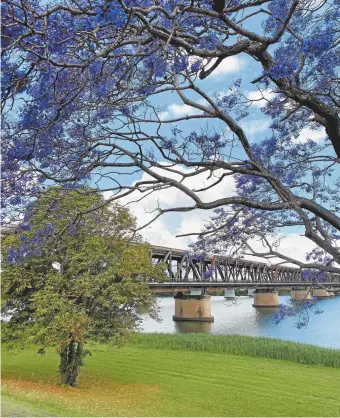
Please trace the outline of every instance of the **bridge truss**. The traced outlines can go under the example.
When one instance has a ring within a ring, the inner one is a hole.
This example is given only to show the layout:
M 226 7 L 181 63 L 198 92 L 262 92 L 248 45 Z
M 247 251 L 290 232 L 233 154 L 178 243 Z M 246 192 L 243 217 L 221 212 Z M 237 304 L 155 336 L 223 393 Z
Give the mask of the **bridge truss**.
M 214 283 L 247 284 L 252 283 L 256 284 L 260 283 L 281 284 L 285 283 L 290 284 L 296 283 L 307 284 L 302 278 L 302 273 L 301 269 L 282 265 L 272 265 L 251 260 L 231 258 L 220 256 L 210 256 L 190 255 L 187 251 L 157 246 L 151 246 L 151 252 L 153 263 L 165 262 L 169 278 L 169 282 L 178 283 L 192 282 L 195 283 Z M 327 278 L 327 283 L 340 284 L 340 275 L 330 274 Z M 212 275 L 207 276 L 208 270 L 212 271 Z

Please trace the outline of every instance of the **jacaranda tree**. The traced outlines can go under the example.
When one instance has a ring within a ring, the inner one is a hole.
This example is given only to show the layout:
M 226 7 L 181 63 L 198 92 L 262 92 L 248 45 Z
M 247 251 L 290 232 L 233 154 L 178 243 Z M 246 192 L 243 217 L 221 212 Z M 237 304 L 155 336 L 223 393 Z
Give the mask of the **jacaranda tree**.
M 150 279 L 162 280 L 164 273 L 161 265 L 153 266 L 149 254 L 148 245 L 138 242 L 138 238 L 132 231 L 135 221 L 126 209 L 116 206 L 110 209 L 103 205 L 103 197 L 96 192 L 81 190 L 64 190 L 52 187 L 27 210 L 25 222 L 18 231 L 4 238 L 1 292 L 3 300 L 2 313 L 8 318 L 3 334 L 3 340 L 9 348 L 21 348 L 31 344 L 39 345 L 41 354 L 47 346 L 55 346 L 60 356 L 60 375 L 62 384 L 76 386 L 80 368 L 83 364 L 83 358 L 89 353 L 85 343 L 92 341 L 120 343 L 124 341 L 130 332 L 138 328 L 141 315 L 147 313 L 157 318 L 157 305 L 148 285 Z M 75 219 L 80 212 L 83 217 Z
M 183 207 L 158 208 L 155 217 L 167 212 L 199 209 L 216 209 L 216 215 L 199 238 L 198 248 L 215 248 L 221 244 L 233 253 L 242 250 L 266 257 L 278 256 L 285 261 L 296 263 L 310 275 L 315 271 L 339 273 L 340 205 L 338 199 L 340 143 L 339 95 L 340 43 L 339 33 L 340 0 L 115 0 L 53 0 L 49 2 L 5 0 L 2 6 L 3 32 L 3 162 L 5 217 L 9 222 L 38 193 L 45 182 L 58 184 L 62 187 L 80 187 L 88 184 L 113 192 L 108 202 L 140 192 L 140 198 L 156 190 L 176 188 L 191 197 L 192 205 Z M 242 73 L 234 80 L 226 80 L 223 92 L 212 92 L 205 82 L 231 57 L 242 56 L 255 72 L 250 84 L 256 87 L 259 97 L 253 98 L 248 96 L 249 82 L 242 81 Z M 289 258 L 272 244 L 275 233 L 297 229 L 315 244 L 315 249 L 304 262 Z M 207 189 L 191 190 L 184 181 L 202 173 L 209 173 L 217 184 L 231 175 L 235 182 L 234 196 L 215 196 L 203 201 L 199 194 Z M 263 112 L 271 123 L 267 133 L 251 139 L 242 125 L 252 105 L 259 100 L 265 101 Z M 158 100 L 170 92 L 178 96 L 190 111 L 185 116 L 165 117 Z M 299 140 L 299 136 L 305 128 L 312 130 L 324 128 L 326 137 L 323 141 Z M 259 253 L 248 243 L 252 237 L 260 237 L 267 250 Z M 148 173 L 149 179 L 132 183 L 127 180 L 138 171 Z

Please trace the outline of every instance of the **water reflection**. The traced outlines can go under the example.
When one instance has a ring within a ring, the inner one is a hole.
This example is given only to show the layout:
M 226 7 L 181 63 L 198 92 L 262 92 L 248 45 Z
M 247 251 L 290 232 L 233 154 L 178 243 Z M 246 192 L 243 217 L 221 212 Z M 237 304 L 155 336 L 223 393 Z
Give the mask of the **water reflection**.
M 269 325 L 271 324 L 273 320 L 273 315 L 280 309 L 276 308 L 256 308 L 255 311 L 255 320 L 256 322 L 260 327 L 264 325 Z
M 273 315 L 278 308 L 252 308 L 253 298 L 247 296 L 239 297 L 236 304 L 232 301 L 225 299 L 221 296 L 212 296 L 211 301 L 211 312 L 215 319 L 213 323 L 182 321 L 176 322 L 171 319 L 174 313 L 174 299 L 170 297 L 159 297 L 161 323 L 157 322 L 148 317 L 144 319 L 142 325 L 144 332 L 184 333 L 199 332 L 218 334 L 238 334 L 254 336 L 264 336 L 308 343 L 336 348 L 340 348 L 340 328 L 338 324 L 340 309 L 340 295 L 330 299 L 319 300 L 316 306 L 325 312 L 320 315 L 311 315 L 307 329 L 298 329 L 293 325 L 297 322 L 297 318 L 289 318 L 277 325 L 273 322 Z M 280 303 L 285 303 L 288 297 L 280 295 Z
M 176 321 L 175 324 L 175 332 L 178 333 L 211 333 L 212 329 L 212 324 L 211 322 L 207 322 L 185 321 Z

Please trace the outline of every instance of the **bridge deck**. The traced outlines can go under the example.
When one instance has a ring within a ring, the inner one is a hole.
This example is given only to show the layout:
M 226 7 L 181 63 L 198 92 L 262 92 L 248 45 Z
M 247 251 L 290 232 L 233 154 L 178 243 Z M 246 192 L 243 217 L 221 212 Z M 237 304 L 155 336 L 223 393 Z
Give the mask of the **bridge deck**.
M 187 289 L 196 288 L 212 288 L 216 289 L 235 288 L 242 288 L 249 287 L 253 288 L 284 287 L 290 288 L 293 287 L 307 287 L 311 285 L 311 283 L 298 281 L 299 282 L 255 282 L 251 281 L 237 282 L 213 282 L 209 281 L 199 282 L 192 281 L 184 282 L 180 282 L 168 281 L 166 282 L 150 282 L 149 286 L 153 289 L 172 289 L 183 288 Z M 340 288 L 340 282 L 322 282 L 322 286 L 328 287 L 329 286 Z

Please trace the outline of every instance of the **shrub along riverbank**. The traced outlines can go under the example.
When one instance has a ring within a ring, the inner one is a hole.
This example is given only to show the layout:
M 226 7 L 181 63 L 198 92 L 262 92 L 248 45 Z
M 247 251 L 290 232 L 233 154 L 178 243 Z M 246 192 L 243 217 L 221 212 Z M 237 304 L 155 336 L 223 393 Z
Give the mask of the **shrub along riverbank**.
M 212 335 L 200 333 L 194 334 L 166 334 L 144 333 L 137 333 L 132 336 L 131 344 L 138 347 L 153 349 L 182 350 L 201 351 L 217 353 L 227 353 L 229 354 L 285 360 L 311 365 L 319 365 L 333 367 L 340 367 L 340 350 L 324 348 L 312 345 L 305 344 L 275 339 L 234 335 Z
M 106 345 L 89 344 L 93 355 L 85 359 L 86 366 L 83 367 L 77 388 L 59 386 L 58 365 L 58 355 L 50 348 L 44 356 L 37 355 L 37 346 L 15 354 L 8 354 L 4 346 L 2 356 L 2 416 L 83 416 L 87 417 L 102 416 L 315 416 L 340 416 L 339 351 L 269 339 L 232 336 L 215 336 L 200 334 L 167 335 L 163 334 L 135 334 L 130 342 L 121 348 L 113 348 Z M 293 361 L 272 359 L 274 351 L 278 359 L 284 357 Z M 314 366 L 319 363 L 334 367 Z M 300 365 L 297 361 L 308 363 Z

